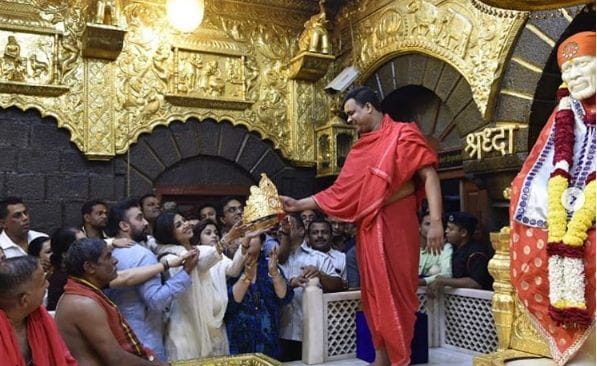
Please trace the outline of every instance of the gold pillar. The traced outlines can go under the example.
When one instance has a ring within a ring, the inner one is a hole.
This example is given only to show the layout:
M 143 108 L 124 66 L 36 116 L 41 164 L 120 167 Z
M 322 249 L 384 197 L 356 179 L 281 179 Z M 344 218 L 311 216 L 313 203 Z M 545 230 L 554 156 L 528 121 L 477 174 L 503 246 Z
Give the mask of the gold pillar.
M 85 90 L 84 105 L 85 103 L 84 116 L 85 132 L 84 144 L 87 157 L 99 160 L 109 160 L 115 153 L 115 140 L 114 127 L 115 123 L 114 112 L 115 101 L 114 66 L 110 61 L 102 59 L 93 58 L 85 60 Z M 128 128 L 124 120 L 121 127 Z
M 501 351 L 509 348 L 513 320 L 514 310 L 513 287 L 511 283 L 510 272 L 510 255 L 509 251 L 510 235 L 510 227 L 503 227 L 499 233 L 490 233 L 492 245 L 495 250 L 495 254 L 489 262 L 488 269 L 494 280 L 494 294 L 492 300 L 492 309 L 497 330 L 498 340 L 498 350 Z

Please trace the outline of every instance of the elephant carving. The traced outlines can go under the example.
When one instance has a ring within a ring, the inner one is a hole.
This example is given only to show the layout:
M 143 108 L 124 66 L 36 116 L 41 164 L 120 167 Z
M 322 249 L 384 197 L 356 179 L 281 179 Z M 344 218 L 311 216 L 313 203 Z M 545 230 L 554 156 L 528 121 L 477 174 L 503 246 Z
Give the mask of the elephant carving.
M 456 53 L 464 56 L 467 49 L 468 42 L 472 31 L 472 24 L 466 17 L 449 8 L 442 12 L 438 34 L 440 41 L 440 45 L 445 48 L 453 50 Z
M 305 29 L 299 39 L 299 50 L 317 53 L 329 54 L 330 50 L 329 37 L 326 25 L 329 21 L 326 19 L 325 6 L 324 8 L 325 0 L 319 0 L 320 13 L 312 16 L 304 25 Z
M 412 35 L 426 36 L 433 32 L 438 15 L 438 8 L 433 4 L 429 2 L 421 0 L 414 0 L 407 5 L 408 12 L 414 14 L 414 25 L 411 30 Z

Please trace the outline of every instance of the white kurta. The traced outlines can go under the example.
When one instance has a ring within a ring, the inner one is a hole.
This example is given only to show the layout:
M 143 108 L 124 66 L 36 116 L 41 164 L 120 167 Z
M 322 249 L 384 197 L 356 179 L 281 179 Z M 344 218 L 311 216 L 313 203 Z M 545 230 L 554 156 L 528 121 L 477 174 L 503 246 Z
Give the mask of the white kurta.
M 167 317 L 165 346 L 168 352 L 168 358 L 172 361 L 191 359 L 200 357 L 225 355 L 229 354 L 228 340 L 223 320 L 228 300 L 226 277 L 238 276 L 243 267 L 245 257 L 239 248 L 232 260 L 220 254 L 212 246 L 197 246 L 199 253 L 199 261 L 195 270 L 191 272 L 192 285 L 180 296 L 174 300 Z M 165 258 L 175 255 L 183 255 L 186 251 L 181 245 L 158 245 L 158 255 L 165 254 Z M 182 267 L 170 269 L 169 273 L 171 277 L 183 268 Z

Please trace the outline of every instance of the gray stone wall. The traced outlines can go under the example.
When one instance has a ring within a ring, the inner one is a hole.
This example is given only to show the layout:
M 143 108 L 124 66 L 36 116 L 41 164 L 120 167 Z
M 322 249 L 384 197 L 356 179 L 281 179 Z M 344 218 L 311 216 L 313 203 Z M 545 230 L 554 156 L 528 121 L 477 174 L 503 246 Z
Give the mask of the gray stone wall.
M 119 159 L 108 162 L 88 162 L 70 140 L 68 131 L 57 128 L 56 121 L 52 118 L 41 118 L 39 112 L 31 109 L 24 112 L 16 108 L 10 108 L 5 110 L 0 110 L 0 197 L 18 196 L 24 199 L 32 217 L 32 228 L 48 233 L 55 228 L 63 224 L 80 225 L 80 208 L 82 203 L 92 197 L 99 197 L 112 201 L 124 196 L 125 171 Z
M 41 118 L 38 111 L 32 109 L 24 112 L 16 108 L 0 109 L 0 198 L 18 196 L 23 198 L 32 216 L 32 228 L 47 233 L 62 225 L 80 225 L 80 207 L 86 200 L 98 198 L 113 202 L 121 199 L 128 195 L 141 195 L 151 191 L 156 184 L 253 184 L 258 181 L 261 172 L 266 172 L 277 185 L 281 193 L 297 197 L 303 197 L 313 193 L 315 185 L 315 169 L 294 167 L 258 135 L 227 122 L 189 120 L 185 123 L 175 122 L 166 127 L 159 126 L 150 134 L 141 136 L 130 152 L 130 166 L 127 165 L 127 154 L 116 157 L 110 161 L 88 161 L 70 140 L 69 132 L 58 128 L 55 118 Z

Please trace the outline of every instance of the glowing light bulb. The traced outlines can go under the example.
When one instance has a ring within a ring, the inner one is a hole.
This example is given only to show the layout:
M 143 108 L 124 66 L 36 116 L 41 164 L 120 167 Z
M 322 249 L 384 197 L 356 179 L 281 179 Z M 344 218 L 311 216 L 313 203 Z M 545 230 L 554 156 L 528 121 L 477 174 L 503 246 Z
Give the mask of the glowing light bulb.
M 166 7 L 166 11 L 169 22 L 173 27 L 181 32 L 187 33 L 194 31 L 202 22 L 204 14 L 204 0 L 167 0 Z

